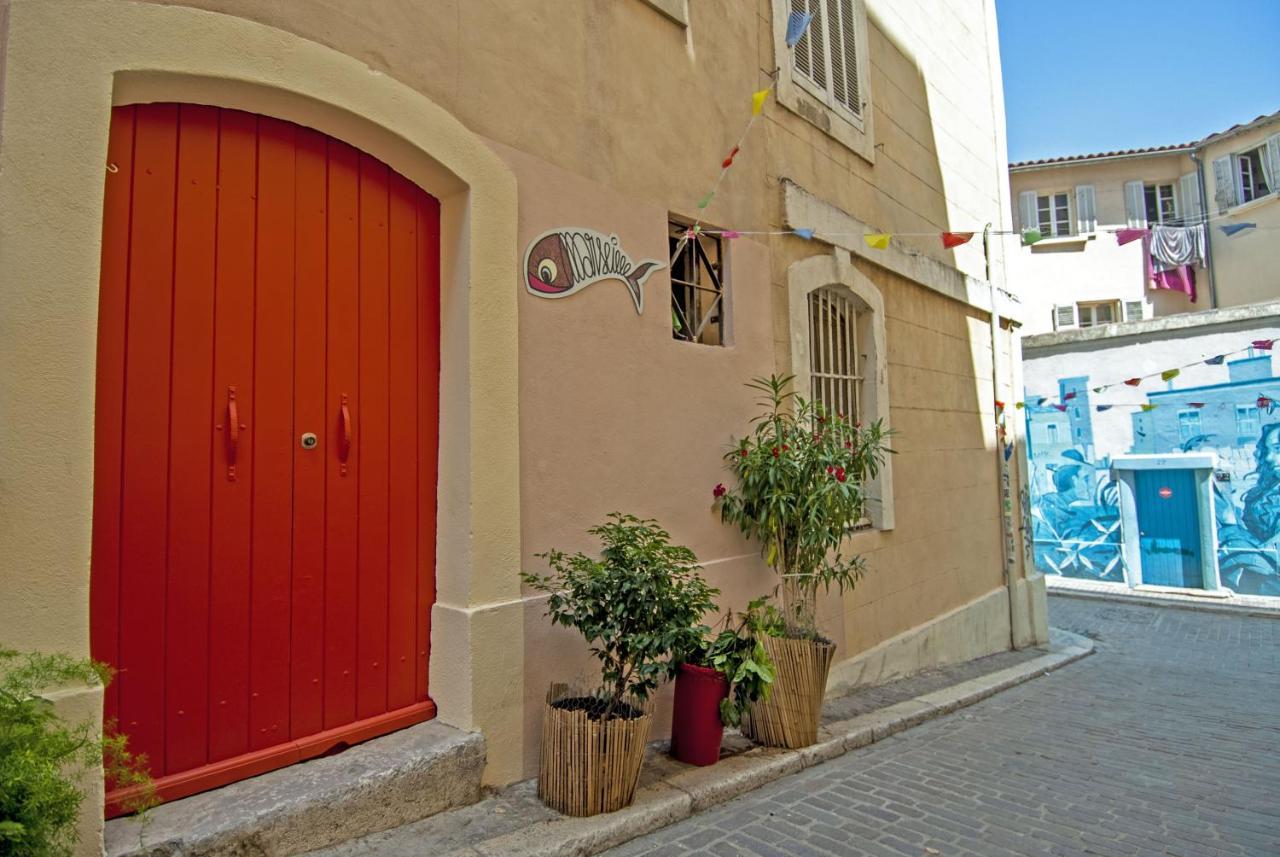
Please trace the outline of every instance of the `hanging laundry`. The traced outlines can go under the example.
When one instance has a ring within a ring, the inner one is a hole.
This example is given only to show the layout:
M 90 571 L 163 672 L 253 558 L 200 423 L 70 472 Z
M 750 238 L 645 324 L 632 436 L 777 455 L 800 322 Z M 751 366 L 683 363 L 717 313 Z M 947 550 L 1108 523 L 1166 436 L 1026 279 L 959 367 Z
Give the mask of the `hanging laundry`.
M 1152 272 L 1153 288 L 1164 289 L 1181 292 L 1189 296 L 1190 300 L 1194 303 L 1197 297 L 1194 269 L 1189 264 L 1177 267 Z
M 1115 234 L 1117 239 L 1117 243 L 1122 246 L 1131 242 L 1145 237 L 1149 235 L 1149 230 L 1142 228 L 1127 228 L 1117 230 Z
M 1167 268 L 1196 264 L 1203 267 L 1205 262 L 1205 233 L 1202 225 L 1184 226 L 1175 226 L 1155 225 L 1151 231 L 1150 251 L 1154 261 L 1162 267 Z

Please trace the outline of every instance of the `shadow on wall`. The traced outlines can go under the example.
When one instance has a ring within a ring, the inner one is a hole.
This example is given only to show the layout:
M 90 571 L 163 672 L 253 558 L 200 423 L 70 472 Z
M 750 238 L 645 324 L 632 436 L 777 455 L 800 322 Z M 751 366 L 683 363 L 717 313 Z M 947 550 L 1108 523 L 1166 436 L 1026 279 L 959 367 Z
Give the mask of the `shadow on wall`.
M 1088 377 L 1059 379 L 1061 394 L 1068 404 L 1052 405 L 1040 399 L 1026 403 L 1027 442 L 1034 562 L 1041 572 L 1076 578 L 1120 582 L 1141 577 L 1137 570 L 1128 570 L 1123 559 L 1119 486 L 1112 476 L 1111 458 L 1119 454 L 1177 455 L 1213 452 L 1217 462 L 1212 482 L 1213 510 L 1218 540 L 1217 562 L 1222 586 L 1241 594 L 1280 596 L 1280 412 L 1275 406 L 1280 381 L 1269 369 L 1244 381 L 1160 391 L 1150 395 L 1146 408 L 1131 406 L 1130 448 L 1097 448 L 1092 417 L 1110 410 L 1112 405 L 1090 405 Z M 1140 551 L 1150 549 L 1140 537 Z M 1139 521 L 1144 516 L 1139 498 Z

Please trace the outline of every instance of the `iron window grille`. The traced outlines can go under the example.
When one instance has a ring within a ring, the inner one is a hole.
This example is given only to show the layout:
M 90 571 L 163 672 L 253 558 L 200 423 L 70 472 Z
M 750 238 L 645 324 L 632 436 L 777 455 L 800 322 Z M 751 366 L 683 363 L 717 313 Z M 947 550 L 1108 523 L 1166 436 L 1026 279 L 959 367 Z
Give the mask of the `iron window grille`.
M 862 378 L 857 337 L 857 309 L 851 297 L 842 292 L 827 287 L 812 291 L 808 298 L 811 399 L 822 404 L 829 413 L 843 414 L 855 420 L 860 420 Z
M 672 333 L 674 339 L 708 345 L 724 345 L 726 306 L 723 273 L 723 245 L 721 237 L 700 232 L 679 246 L 691 227 L 676 221 L 669 221 L 669 247 L 673 260 L 671 266 L 672 304 Z

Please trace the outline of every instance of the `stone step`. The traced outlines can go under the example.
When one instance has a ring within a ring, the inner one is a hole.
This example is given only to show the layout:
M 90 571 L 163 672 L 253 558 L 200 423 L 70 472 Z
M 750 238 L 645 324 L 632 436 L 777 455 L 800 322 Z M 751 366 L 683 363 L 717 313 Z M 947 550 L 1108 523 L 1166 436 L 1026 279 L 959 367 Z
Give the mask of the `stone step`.
M 480 799 L 485 750 L 483 737 L 429 721 L 356 745 L 337 755 L 316 759 L 156 807 L 143 819 L 115 819 L 106 824 L 106 857 L 213 857 L 217 855 L 270 855 L 276 857 L 298 854 L 414 822 L 440 812 L 475 803 Z

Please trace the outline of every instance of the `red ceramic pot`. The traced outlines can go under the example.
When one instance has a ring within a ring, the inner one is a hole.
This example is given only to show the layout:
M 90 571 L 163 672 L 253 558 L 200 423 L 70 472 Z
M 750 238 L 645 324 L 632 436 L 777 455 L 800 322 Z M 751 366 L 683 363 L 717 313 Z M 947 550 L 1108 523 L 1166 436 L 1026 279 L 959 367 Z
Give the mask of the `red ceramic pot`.
M 718 762 L 724 727 L 720 717 L 719 704 L 729 693 L 728 679 L 717 670 L 688 664 L 680 664 L 676 681 L 672 728 L 672 754 L 679 760 L 693 765 L 706 766 Z

